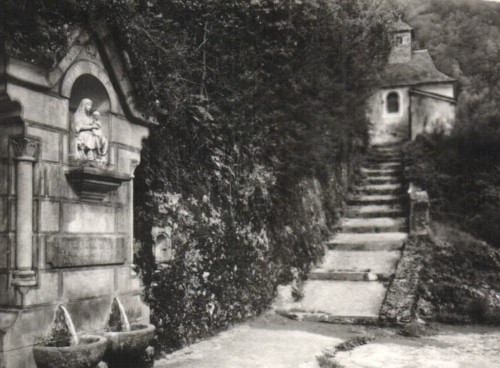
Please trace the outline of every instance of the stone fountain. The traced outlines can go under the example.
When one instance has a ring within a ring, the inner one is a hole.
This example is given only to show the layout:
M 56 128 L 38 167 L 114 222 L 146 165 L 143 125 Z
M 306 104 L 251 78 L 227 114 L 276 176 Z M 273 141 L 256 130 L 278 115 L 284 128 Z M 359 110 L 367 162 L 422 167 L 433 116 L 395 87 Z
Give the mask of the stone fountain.
M 48 336 L 47 340 L 43 343 L 33 347 L 33 353 L 36 364 L 38 368 L 95 368 L 102 358 L 106 350 L 108 342 L 105 337 L 96 335 L 86 335 L 79 337 L 69 314 L 65 307 L 61 305 L 57 309 L 51 331 Z
M 150 324 L 134 323 L 130 324 L 126 313 L 119 299 L 115 298 L 113 302 L 110 316 L 108 324 L 108 330 L 104 334 L 108 341 L 108 349 L 106 353 L 105 360 L 113 367 L 123 367 L 127 364 L 131 364 L 135 366 L 136 361 L 142 362 L 151 358 L 154 351 L 150 345 L 154 337 L 155 327 Z
M 9 57 L 0 59 L 0 368 L 35 368 L 34 353 L 50 347 L 45 338 L 53 323 L 53 315 L 72 316 L 74 330 L 81 337 L 80 342 L 70 341 L 69 346 L 55 347 L 59 350 L 88 347 L 87 333 L 101 334 L 108 329 L 109 313 L 114 298 L 118 297 L 123 311 L 130 321 L 130 332 L 135 332 L 137 324 L 149 327 L 149 309 L 141 299 L 142 287 L 140 278 L 134 273 L 133 230 L 133 183 L 134 171 L 141 158 L 142 141 L 155 123 L 145 117 L 136 109 L 134 93 L 123 53 L 115 42 L 111 30 L 103 23 L 95 22 L 91 29 L 82 29 L 71 37 L 68 52 L 51 69 Z

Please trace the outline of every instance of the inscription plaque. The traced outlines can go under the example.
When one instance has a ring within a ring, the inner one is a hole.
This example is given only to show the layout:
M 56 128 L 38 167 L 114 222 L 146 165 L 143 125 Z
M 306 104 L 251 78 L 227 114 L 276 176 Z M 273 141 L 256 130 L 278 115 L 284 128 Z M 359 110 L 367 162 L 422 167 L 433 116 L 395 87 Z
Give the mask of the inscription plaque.
M 125 242 L 124 237 L 78 237 L 72 236 L 70 237 L 54 237 L 47 239 L 46 250 L 46 261 L 49 266 L 53 268 L 58 268 L 78 266 L 121 264 L 125 263 L 126 259 Z

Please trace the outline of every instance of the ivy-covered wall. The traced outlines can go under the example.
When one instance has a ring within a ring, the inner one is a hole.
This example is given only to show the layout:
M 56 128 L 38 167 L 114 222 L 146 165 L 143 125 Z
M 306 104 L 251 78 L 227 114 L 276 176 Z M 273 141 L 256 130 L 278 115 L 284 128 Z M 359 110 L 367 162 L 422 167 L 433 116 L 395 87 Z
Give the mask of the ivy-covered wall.
M 365 0 L 203 0 L 97 0 L 65 1 L 35 0 L 22 3 L 6 0 L 6 45 L 15 56 L 50 67 L 64 51 L 72 30 L 83 25 L 91 30 L 94 19 L 104 18 L 113 26 L 142 104 L 141 108 L 157 118 L 159 124 L 145 143 L 141 165 L 136 169 L 135 190 L 135 231 L 138 253 L 136 261 L 146 286 L 145 297 L 151 308 L 160 346 L 170 350 L 212 333 L 234 322 L 260 313 L 271 304 L 278 284 L 302 278 L 311 264 L 321 257 L 323 250 L 321 244 L 338 219 L 348 184 L 366 140 L 367 128 L 363 106 L 388 53 L 386 9 L 382 3 Z M 171 239 L 174 257 L 170 262 L 157 266 L 152 256 L 153 237 L 160 232 L 167 234 Z

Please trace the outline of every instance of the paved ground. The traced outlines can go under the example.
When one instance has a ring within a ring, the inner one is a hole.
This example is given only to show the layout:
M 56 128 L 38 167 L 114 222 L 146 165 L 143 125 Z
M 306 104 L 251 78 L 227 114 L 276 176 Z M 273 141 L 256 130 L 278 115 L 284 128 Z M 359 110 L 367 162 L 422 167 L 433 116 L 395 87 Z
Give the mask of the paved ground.
M 348 352 L 338 352 L 335 359 L 346 368 L 494 368 L 500 368 L 500 328 L 439 326 L 437 335 L 423 338 L 406 338 L 395 334 L 394 330 L 363 326 L 341 325 L 295 321 L 269 313 L 253 321 L 235 327 L 212 338 L 192 345 L 156 361 L 154 368 L 216 368 L 317 368 L 316 356 L 320 355 L 325 351 L 331 351 L 335 345 L 353 336 L 366 335 L 375 336 L 375 341 Z
M 155 363 L 154 368 L 172 367 L 185 368 L 197 367 L 210 368 L 245 368 L 249 367 L 270 368 L 287 368 L 291 367 L 310 368 L 317 367 L 315 355 L 320 355 L 323 349 L 329 348 L 341 342 L 341 338 L 333 336 L 333 334 L 316 332 L 314 327 L 274 315 L 267 315 L 249 323 L 238 326 L 215 337 L 198 343 L 174 353 Z
M 440 326 L 438 335 L 424 338 L 404 338 L 397 336 L 384 340 L 374 342 L 357 348 L 350 352 L 339 352 L 336 356 L 336 361 L 348 368 L 451 368 L 500 368 L 500 328 L 470 327 L 458 327 Z

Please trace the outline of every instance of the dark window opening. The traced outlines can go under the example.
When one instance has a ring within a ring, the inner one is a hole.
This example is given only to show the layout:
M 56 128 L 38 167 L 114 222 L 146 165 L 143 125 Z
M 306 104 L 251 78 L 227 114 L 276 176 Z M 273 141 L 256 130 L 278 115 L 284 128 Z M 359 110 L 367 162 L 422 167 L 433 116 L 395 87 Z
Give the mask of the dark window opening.
M 398 113 L 400 108 L 399 94 L 395 92 L 392 92 L 388 94 L 387 99 L 387 112 L 390 113 Z
M 403 37 L 401 36 L 397 36 L 396 39 L 396 45 L 401 45 L 403 42 Z

